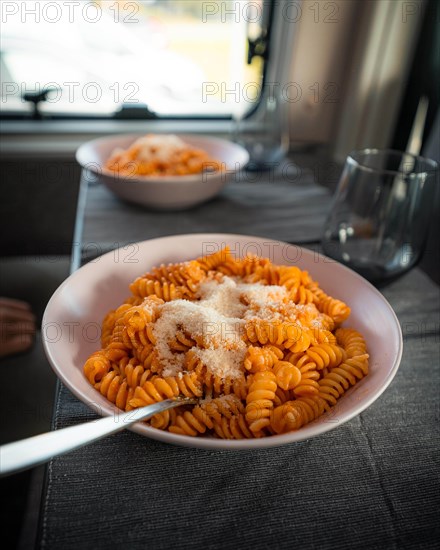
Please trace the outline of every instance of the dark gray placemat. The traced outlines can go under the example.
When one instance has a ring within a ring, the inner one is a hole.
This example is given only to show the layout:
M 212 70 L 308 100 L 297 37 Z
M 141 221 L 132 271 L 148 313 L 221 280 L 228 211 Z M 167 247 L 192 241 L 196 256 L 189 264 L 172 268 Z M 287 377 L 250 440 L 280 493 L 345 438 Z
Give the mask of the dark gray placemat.
M 405 347 L 401 366 L 391 386 L 367 411 L 347 424 L 317 438 L 283 447 L 249 452 L 216 452 L 176 447 L 149 440 L 131 432 L 124 432 L 50 462 L 41 520 L 41 547 L 47 549 L 103 549 L 228 548 L 347 548 L 437 548 L 439 495 L 438 459 L 439 441 L 439 403 L 438 398 L 439 364 L 438 288 L 420 271 L 414 270 L 384 290 L 402 325 Z M 62 386 L 57 399 L 55 426 L 60 428 L 96 417 Z
M 204 204 L 181 212 L 159 212 L 136 205 L 122 202 L 102 185 L 90 186 L 87 195 L 87 203 L 84 215 L 83 245 L 92 255 L 130 243 L 167 235 L 191 233 L 239 233 L 298 243 L 316 242 L 320 240 L 323 226 L 330 203 L 331 192 L 317 183 L 311 170 L 296 168 L 291 162 L 287 161 L 274 172 L 258 173 L 241 173 L 223 189 L 219 196 Z

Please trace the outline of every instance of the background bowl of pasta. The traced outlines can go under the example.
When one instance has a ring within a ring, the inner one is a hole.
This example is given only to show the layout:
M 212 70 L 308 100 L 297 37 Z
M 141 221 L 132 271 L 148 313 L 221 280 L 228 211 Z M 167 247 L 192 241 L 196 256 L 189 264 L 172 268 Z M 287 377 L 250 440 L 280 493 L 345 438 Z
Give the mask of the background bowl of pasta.
M 213 198 L 239 170 L 245 167 L 249 159 L 247 151 L 239 145 L 223 139 L 199 135 L 145 135 L 129 134 L 99 138 L 83 144 L 78 150 L 76 156 L 78 163 L 88 171 L 89 176 L 103 183 L 109 190 L 122 199 L 154 209 L 163 210 L 180 210 L 189 208 Z
M 213 417 L 214 429 L 204 431 L 208 423 L 201 417 L 194 418 L 189 411 L 181 412 L 179 421 L 171 420 L 175 428 L 140 423 L 131 428 L 139 434 L 171 444 L 209 449 L 230 450 L 265 448 L 301 441 L 337 428 L 369 407 L 386 389 L 397 372 L 402 354 L 402 336 L 399 323 L 391 307 L 378 290 L 359 275 L 342 265 L 314 252 L 281 242 L 249 236 L 226 234 L 196 234 L 160 238 L 133 244 L 131 249 L 120 249 L 120 262 L 115 262 L 113 252 L 104 255 L 75 272 L 55 292 L 48 304 L 43 319 L 42 334 L 46 354 L 57 376 L 83 402 L 101 415 L 114 414 L 129 395 L 133 406 L 141 406 L 151 393 L 157 401 L 175 384 L 175 395 L 189 388 L 206 404 L 206 395 L 191 389 L 195 374 L 178 375 L 166 384 L 156 375 L 146 377 L 146 363 L 141 369 L 137 361 L 114 367 L 121 358 L 121 345 L 114 335 L 125 328 L 125 313 L 139 325 L 142 315 L 153 315 L 154 308 L 163 307 L 162 312 L 184 302 L 181 295 L 171 296 L 178 284 L 177 270 L 172 273 L 176 284 L 154 290 L 158 277 L 141 275 L 162 264 L 184 262 L 184 272 L 223 272 L 209 281 L 209 285 L 228 283 L 214 301 L 212 293 L 209 302 L 247 309 L 252 306 L 252 294 L 266 299 L 274 288 L 277 293 L 281 286 L 244 285 L 245 300 L 228 299 L 228 293 L 237 291 L 232 268 L 223 269 L 213 261 L 228 246 L 228 266 L 237 265 L 251 254 L 271 260 L 258 260 L 262 273 L 280 273 L 279 284 L 292 288 L 292 280 L 298 272 L 305 295 L 297 299 L 299 316 L 313 308 L 307 303 L 307 292 L 317 295 L 323 305 L 319 316 L 327 320 L 322 333 L 329 334 L 320 345 L 306 344 L 294 337 L 295 346 L 285 351 L 285 360 L 274 365 L 272 373 L 260 372 L 262 363 L 259 359 L 247 376 L 250 383 L 242 396 L 234 384 L 216 390 L 227 395 L 227 404 L 238 408 L 232 415 L 236 424 L 232 425 L 231 415 Z M 282 422 L 284 388 L 282 378 L 291 363 L 298 365 L 309 383 L 320 388 L 315 401 L 300 392 L 290 398 L 302 407 L 291 406 L 286 417 L 294 422 L 288 430 Z M 254 398 L 261 399 L 265 407 L 273 407 L 268 415 L 255 419 L 247 408 Z M 327 323 L 330 314 L 343 326 L 335 330 L 344 358 L 335 359 L 336 340 L 331 335 L 334 326 Z M 328 360 L 317 379 L 310 375 L 310 363 L 305 353 L 317 363 Z M 331 403 L 336 390 L 342 395 L 333 406 L 318 411 L 313 403 Z M 130 331 L 123 333 L 142 349 L 144 337 Z M 134 294 L 142 287 L 145 300 L 127 299 L 129 284 Z M 198 336 L 188 334 L 176 343 L 186 350 L 192 345 L 187 340 Z M 268 375 L 274 388 L 272 395 L 259 384 Z M 284 346 L 268 342 L 266 359 Z M 260 349 L 248 330 L 248 352 Z M 101 355 L 101 336 L 108 344 L 111 355 Z M 185 418 L 194 429 L 193 437 L 185 433 Z M 365 376 L 355 374 L 366 365 L 368 355 L 369 371 Z M 215 354 L 211 358 L 218 369 L 224 367 Z M 295 426 L 299 413 L 311 416 Z M 188 294 L 184 307 L 196 307 Z M 163 330 L 176 334 L 176 327 L 168 324 Z M 164 336 L 155 340 L 156 347 L 165 344 Z M 162 267 L 155 274 L 163 275 L 168 267 Z M 120 313 L 108 316 L 109 309 Z M 122 377 L 120 368 L 125 370 L 126 379 Z M 116 327 L 108 332 L 109 323 Z M 317 321 L 314 314 L 311 326 Z M 320 350 L 328 351 L 319 357 Z M 279 401 L 273 406 L 270 399 Z M 124 262 L 124 253 L 130 261 Z

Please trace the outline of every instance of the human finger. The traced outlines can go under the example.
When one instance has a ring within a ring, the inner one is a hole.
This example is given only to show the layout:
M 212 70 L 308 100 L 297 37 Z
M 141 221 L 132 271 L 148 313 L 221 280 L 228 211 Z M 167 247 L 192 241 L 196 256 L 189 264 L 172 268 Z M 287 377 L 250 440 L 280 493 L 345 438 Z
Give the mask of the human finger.
M 21 335 L 15 335 L 8 339 L 3 341 L 0 340 L 0 357 L 3 357 L 17 353 L 25 351 L 31 347 L 33 340 L 31 335 Z
M 26 310 L 31 310 L 31 308 L 30 304 L 24 301 L 20 300 L 3 297 L 0 297 L 0 307 L 4 306 L 17 309 Z
M 35 316 L 33 312 L 29 310 L 15 308 L 0 304 L 0 322 L 9 321 L 24 321 L 35 322 Z
M 34 334 L 36 330 L 35 322 L 31 321 L 6 321 L 0 322 L 0 334 L 2 335 L 19 334 L 23 333 L 24 334 Z

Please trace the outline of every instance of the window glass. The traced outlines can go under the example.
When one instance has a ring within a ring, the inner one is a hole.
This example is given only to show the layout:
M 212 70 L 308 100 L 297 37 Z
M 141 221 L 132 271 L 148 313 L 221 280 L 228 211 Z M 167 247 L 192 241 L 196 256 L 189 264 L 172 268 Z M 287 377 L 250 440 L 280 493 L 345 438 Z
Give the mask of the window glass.
M 154 0 L 135 1 L 113 0 L 87 1 L 15 1 L 1 0 L 2 39 L 0 48 L 2 112 L 31 110 L 22 98 L 25 93 L 51 90 L 45 103 L 40 105 L 42 112 L 49 115 L 108 116 L 130 112 L 132 116 L 148 117 L 147 107 L 152 116 L 230 116 L 236 104 L 244 98 L 251 108 L 262 82 L 263 60 L 255 56 L 248 65 L 248 37 L 255 38 L 261 34 L 267 6 L 264 0 L 244 1 Z

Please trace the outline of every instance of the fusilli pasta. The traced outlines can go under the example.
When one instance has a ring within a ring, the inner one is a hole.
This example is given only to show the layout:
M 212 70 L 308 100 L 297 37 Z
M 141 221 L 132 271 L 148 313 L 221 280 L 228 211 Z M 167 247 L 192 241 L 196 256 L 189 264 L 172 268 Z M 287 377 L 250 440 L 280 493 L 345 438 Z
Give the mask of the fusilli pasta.
M 340 326 L 350 315 L 350 306 L 324 292 L 308 273 L 295 266 L 278 266 L 266 259 L 249 256 L 236 260 L 227 247 L 210 255 L 186 262 L 159 266 L 138 278 L 129 286 L 132 294 L 121 306 L 105 315 L 102 326 L 101 349 L 90 356 L 84 366 L 85 377 L 97 390 L 120 409 L 128 410 L 179 396 L 197 398 L 198 405 L 185 405 L 155 416 L 148 421 L 154 428 L 189 436 L 205 435 L 229 439 L 263 437 L 299 429 L 331 409 L 348 389 L 368 374 L 368 355 L 365 340 L 358 331 Z
M 139 138 L 126 150 L 115 150 L 105 164 L 106 169 L 125 177 L 142 176 L 181 176 L 200 173 L 207 170 L 212 171 L 220 170 L 220 163 L 209 156 L 207 152 L 193 147 L 175 135 L 160 135 L 148 134 Z

